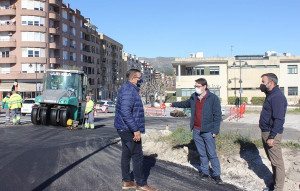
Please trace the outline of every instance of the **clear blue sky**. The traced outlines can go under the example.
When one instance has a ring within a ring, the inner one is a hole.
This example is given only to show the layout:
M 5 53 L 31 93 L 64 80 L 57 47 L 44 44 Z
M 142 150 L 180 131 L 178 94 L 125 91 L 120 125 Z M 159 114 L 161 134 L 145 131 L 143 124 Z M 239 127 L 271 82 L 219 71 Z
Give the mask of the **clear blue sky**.
M 289 52 L 293 55 L 300 55 L 300 0 L 64 0 L 65 3 L 70 3 L 71 8 L 75 8 L 79 9 L 84 17 L 91 18 L 91 23 L 98 27 L 98 31 L 110 37 L 123 44 L 125 52 L 137 55 L 139 57 L 155 57 L 159 56 L 168 57 L 188 57 L 190 53 L 203 52 L 205 57 L 213 57 L 217 56 L 224 57 L 231 56 L 231 46 L 233 46 L 232 56 L 243 54 L 264 54 L 265 51 L 272 50 L 282 53 Z

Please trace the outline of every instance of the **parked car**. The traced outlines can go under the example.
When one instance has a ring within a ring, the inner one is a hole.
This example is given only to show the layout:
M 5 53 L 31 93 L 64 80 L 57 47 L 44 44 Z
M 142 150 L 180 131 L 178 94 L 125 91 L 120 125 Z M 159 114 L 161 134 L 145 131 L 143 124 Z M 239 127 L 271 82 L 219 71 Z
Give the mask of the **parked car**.
M 32 107 L 35 103 L 35 99 L 33 98 L 28 98 L 30 99 L 25 99 L 23 102 L 21 109 L 21 113 L 24 117 L 26 114 L 31 114 L 32 108 Z
M 115 112 L 115 103 L 111 101 L 107 100 L 102 100 L 98 102 L 96 102 L 95 106 L 95 110 L 97 110 L 99 112 Z
M 101 101 L 100 102 L 96 102 L 94 106 L 94 109 L 98 112 L 107 112 L 107 106 L 103 104 L 105 103 Z

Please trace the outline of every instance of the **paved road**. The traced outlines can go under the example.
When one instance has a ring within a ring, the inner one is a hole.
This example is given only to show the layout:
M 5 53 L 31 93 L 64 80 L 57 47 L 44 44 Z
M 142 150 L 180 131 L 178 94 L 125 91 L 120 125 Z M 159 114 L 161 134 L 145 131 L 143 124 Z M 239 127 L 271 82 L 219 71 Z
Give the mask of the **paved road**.
M 0 123 L 0 190 L 16 190 L 20 191 L 25 190 L 86 190 L 115 191 L 120 190 L 121 177 L 120 174 L 120 158 L 121 148 L 116 131 L 112 128 L 113 117 L 98 118 L 96 124 L 96 130 L 80 130 L 70 131 L 62 128 L 51 126 L 34 126 L 28 122 L 27 117 L 23 117 L 24 124 L 21 126 L 5 126 Z M 198 190 L 239 190 L 234 186 L 226 184 L 222 186 L 218 186 L 211 180 L 203 181 L 198 179 L 196 170 L 164 161 L 157 160 L 154 156 L 145 156 L 145 174 L 148 178 L 149 184 L 162 190 L 171 191 Z M 165 121 L 161 117 L 160 120 L 153 118 L 147 118 L 147 123 L 149 127 L 164 128 Z M 168 119 L 167 122 L 180 123 L 187 120 L 177 119 Z

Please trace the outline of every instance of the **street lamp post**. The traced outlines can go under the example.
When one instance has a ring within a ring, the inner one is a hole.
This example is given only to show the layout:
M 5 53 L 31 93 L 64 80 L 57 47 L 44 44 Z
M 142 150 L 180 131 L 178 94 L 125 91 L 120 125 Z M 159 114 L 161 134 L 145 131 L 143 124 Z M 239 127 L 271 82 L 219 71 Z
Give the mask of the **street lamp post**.
M 240 74 L 240 81 L 239 79 L 240 87 L 239 91 L 240 97 L 239 106 L 241 106 L 241 102 L 242 100 L 241 101 L 242 88 L 241 83 L 242 85 L 242 72 L 241 74 L 242 62 L 246 63 L 243 65 L 246 66 L 248 65 L 247 62 L 240 60 L 235 61 L 238 62 L 239 62 Z M 234 61 L 233 65 L 236 66 L 236 64 Z
M 35 65 L 35 79 L 36 87 L 35 94 L 35 98 L 37 95 L 37 67 L 38 63 L 34 63 Z M 32 67 L 34 65 L 30 64 L 29 67 Z M 40 64 L 41 68 L 43 65 L 44 64 Z

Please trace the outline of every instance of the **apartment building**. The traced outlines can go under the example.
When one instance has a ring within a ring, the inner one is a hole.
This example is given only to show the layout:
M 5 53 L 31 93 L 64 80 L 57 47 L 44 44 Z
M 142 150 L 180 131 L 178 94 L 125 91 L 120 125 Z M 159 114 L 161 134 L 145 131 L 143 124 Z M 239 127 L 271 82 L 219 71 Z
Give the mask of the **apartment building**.
M 60 0 L 0 0 L 0 99 L 2 98 L 2 94 L 11 90 L 14 84 L 17 91 L 21 93 L 23 97 L 35 97 L 42 89 L 42 81 L 45 70 L 50 68 L 53 69 L 61 68 L 68 69 L 79 69 L 85 71 L 88 75 L 91 91 L 95 99 L 98 99 L 101 86 L 101 76 L 102 72 L 101 67 L 101 56 L 100 52 L 101 46 L 100 37 L 97 31 L 97 27 L 90 23 L 90 19 L 83 17 L 78 9 L 72 9 L 69 4 L 65 4 Z
M 135 56 L 137 55 L 133 55 L 129 53 L 124 52 L 123 55 L 124 64 L 127 66 L 127 70 L 132 69 L 137 69 L 141 70 L 141 64 L 139 63 L 139 59 Z
M 116 98 L 118 90 L 124 82 L 125 78 L 124 77 L 124 73 L 126 73 L 126 66 L 124 66 L 123 55 L 123 46 L 122 44 L 107 36 L 101 33 L 99 33 L 100 41 L 100 45 L 101 65 L 102 74 L 100 80 L 101 84 L 100 91 L 101 99 L 105 99 L 109 98 L 113 100 Z
M 263 55 L 243 55 L 232 57 L 209 57 L 176 58 L 172 64 L 176 71 L 176 91 L 177 99 L 180 100 L 184 96 L 190 96 L 194 91 L 194 84 L 195 80 L 202 77 L 207 79 L 210 91 L 211 91 L 221 98 L 223 103 L 227 103 L 229 97 L 240 97 L 247 97 L 249 104 L 251 101 L 252 97 L 264 97 L 265 95 L 261 92 L 259 88 L 261 81 L 261 75 L 265 73 L 275 73 L 279 79 L 279 86 L 280 88 L 287 98 L 289 104 L 297 104 L 300 98 L 299 94 L 300 78 L 299 70 L 300 62 L 300 56 L 290 56 L 290 54 L 280 54 L 270 55 L 267 54 Z

